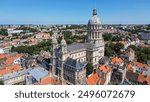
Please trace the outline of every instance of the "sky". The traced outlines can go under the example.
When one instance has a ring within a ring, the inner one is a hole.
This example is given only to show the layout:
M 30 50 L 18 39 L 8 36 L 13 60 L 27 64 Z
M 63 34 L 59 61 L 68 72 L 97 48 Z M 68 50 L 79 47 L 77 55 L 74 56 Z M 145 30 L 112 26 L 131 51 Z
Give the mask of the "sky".
M 101 19 L 102 24 L 150 24 L 150 0 L 0 0 L 0 24 L 87 24 L 87 23 L 89 19 L 92 15 L 92 11 L 95 6 L 97 9 L 98 15 Z

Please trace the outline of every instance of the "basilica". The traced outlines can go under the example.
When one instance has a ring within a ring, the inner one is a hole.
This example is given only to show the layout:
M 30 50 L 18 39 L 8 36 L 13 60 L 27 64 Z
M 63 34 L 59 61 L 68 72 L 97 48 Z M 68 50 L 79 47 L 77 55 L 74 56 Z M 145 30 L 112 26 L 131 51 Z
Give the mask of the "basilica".
M 86 84 L 85 80 L 86 78 L 86 67 L 87 63 L 91 63 L 94 67 L 94 69 L 98 68 L 99 66 L 99 61 L 103 56 L 104 58 L 104 41 L 102 37 L 102 27 L 100 19 L 97 15 L 97 11 L 96 8 L 94 8 L 92 17 L 89 19 L 87 29 L 87 38 L 85 43 L 74 43 L 68 46 L 63 36 L 60 44 L 58 44 L 56 37 L 57 36 L 53 36 L 52 43 L 52 48 L 51 67 L 51 72 L 53 76 L 59 78 L 59 79 L 63 85 L 64 83 L 64 82 L 68 84 Z

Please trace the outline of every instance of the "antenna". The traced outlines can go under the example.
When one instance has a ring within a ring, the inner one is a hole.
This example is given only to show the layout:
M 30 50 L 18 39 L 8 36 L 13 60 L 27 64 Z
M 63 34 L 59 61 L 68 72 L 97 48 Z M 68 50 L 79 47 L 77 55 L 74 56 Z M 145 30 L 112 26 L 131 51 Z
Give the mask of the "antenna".
M 96 0 L 94 0 L 94 8 L 96 8 Z

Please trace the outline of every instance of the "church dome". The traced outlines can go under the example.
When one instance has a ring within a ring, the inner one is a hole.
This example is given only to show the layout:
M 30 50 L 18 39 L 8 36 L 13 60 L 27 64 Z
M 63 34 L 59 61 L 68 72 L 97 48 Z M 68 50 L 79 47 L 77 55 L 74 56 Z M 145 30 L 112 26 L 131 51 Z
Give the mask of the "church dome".
M 100 18 L 96 16 L 95 16 L 91 17 L 91 18 L 88 23 L 89 24 L 100 24 Z
M 93 11 L 93 15 L 88 22 L 88 24 L 92 24 L 90 25 L 97 24 L 101 24 L 100 19 L 97 15 L 97 12 L 96 7 Z

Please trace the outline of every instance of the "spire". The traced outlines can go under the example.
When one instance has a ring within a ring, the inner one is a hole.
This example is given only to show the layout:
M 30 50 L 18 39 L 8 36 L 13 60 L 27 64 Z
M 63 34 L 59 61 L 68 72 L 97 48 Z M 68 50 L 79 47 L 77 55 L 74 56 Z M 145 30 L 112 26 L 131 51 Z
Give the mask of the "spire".
M 93 16 L 97 15 L 97 9 L 95 7 L 93 10 Z
M 64 34 L 62 37 L 63 41 L 64 39 Z
M 64 34 L 61 41 L 61 45 L 66 45 L 66 42 L 64 38 Z
M 56 38 L 53 38 L 52 40 L 52 44 L 57 44 L 58 43 Z
M 57 34 L 55 32 L 52 36 L 52 44 L 57 44 L 58 43 L 56 38 Z

